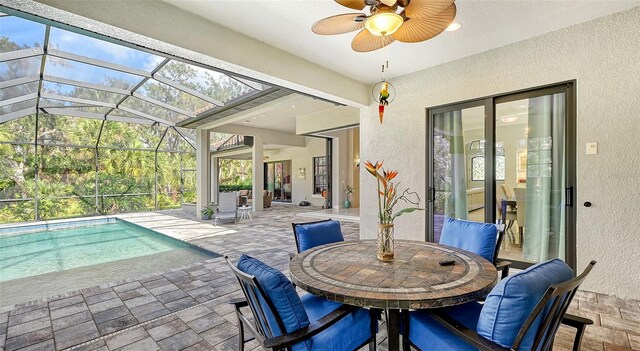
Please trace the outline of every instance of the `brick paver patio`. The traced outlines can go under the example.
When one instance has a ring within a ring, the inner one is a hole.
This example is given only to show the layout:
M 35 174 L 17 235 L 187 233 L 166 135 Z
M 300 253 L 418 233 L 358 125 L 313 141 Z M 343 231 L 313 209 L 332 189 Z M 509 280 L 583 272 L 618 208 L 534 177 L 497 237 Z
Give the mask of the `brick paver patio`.
M 239 286 L 221 257 L 168 271 L 108 284 L 0 309 L 0 350 L 220 350 L 236 350 L 238 341 L 235 315 L 227 300 L 240 296 Z M 290 222 L 303 222 L 308 220 L 297 216 L 298 212 L 310 210 L 291 206 L 275 206 L 255 215 L 253 221 L 244 221 L 237 224 L 221 224 L 216 229 L 211 221 L 202 222 L 179 210 L 125 215 L 122 218 L 235 259 L 242 253 L 246 253 L 288 272 L 288 254 L 295 251 Z M 587 329 L 582 349 L 603 351 L 626 350 L 640 350 L 640 302 L 581 291 L 576 297 L 571 312 L 593 319 L 595 324 Z M 573 333 L 570 329 L 562 328 L 557 337 L 555 350 L 570 350 Z M 342 227 L 346 240 L 358 239 L 358 223 L 343 222 Z M 247 345 L 246 350 L 258 348 L 258 344 L 254 340 Z M 385 351 L 384 332 L 377 337 Z

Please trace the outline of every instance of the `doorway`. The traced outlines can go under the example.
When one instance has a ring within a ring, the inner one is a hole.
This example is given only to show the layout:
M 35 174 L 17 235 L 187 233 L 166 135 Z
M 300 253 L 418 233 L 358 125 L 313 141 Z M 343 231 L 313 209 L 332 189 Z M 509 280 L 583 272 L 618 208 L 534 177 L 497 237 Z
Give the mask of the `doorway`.
M 291 164 L 291 160 L 282 161 L 266 162 L 264 164 L 264 175 L 265 179 L 264 182 L 265 190 L 272 194 L 273 198 L 273 201 L 284 202 L 292 202 Z
M 428 119 L 427 128 L 427 187 L 428 191 L 427 240 L 438 242 L 444 221 L 447 217 L 487 223 L 504 223 L 506 231 L 499 257 L 513 262 L 515 268 L 525 268 L 535 263 L 559 257 L 575 267 L 575 216 L 573 204 L 575 189 L 575 120 L 574 81 L 550 86 L 431 108 L 427 112 Z

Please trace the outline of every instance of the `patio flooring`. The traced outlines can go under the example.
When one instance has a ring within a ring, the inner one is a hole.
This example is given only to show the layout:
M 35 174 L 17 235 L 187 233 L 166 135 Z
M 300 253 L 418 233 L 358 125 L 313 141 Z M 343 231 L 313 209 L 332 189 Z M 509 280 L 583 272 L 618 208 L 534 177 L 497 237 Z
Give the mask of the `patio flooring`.
M 237 350 L 237 321 L 228 300 L 241 295 L 236 281 L 222 258 L 215 258 L 172 270 L 112 283 L 0 309 L 0 350 Z M 180 210 L 121 215 L 124 219 L 180 239 L 236 260 L 241 253 L 246 253 L 280 269 L 286 273 L 288 269 L 288 253 L 295 252 L 290 223 L 307 221 L 296 214 L 310 209 L 277 205 L 253 216 L 252 221 L 218 225 L 216 229 L 211 221 L 197 221 L 195 217 Z M 594 319 L 595 325 L 588 327 L 582 349 L 606 351 L 623 350 L 640 350 L 640 302 L 587 292 L 578 292 L 570 312 Z M 569 350 L 573 334 L 571 330 L 563 327 L 557 335 L 555 350 Z M 347 241 L 358 239 L 358 223 L 342 222 L 342 229 Z M 381 350 L 386 350 L 383 332 L 378 335 Z M 258 344 L 254 341 L 247 344 L 246 350 L 259 349 Z

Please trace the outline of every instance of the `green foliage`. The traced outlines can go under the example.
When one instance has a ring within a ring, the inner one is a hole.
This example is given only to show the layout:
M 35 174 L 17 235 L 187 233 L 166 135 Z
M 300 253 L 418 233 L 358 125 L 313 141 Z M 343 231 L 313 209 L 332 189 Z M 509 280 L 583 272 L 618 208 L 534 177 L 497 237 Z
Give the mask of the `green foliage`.
M 219 185 L 219 192 L 227 192 L 243 190 L 252 190 L 252 184 L 245 184 L 243 185 Z
M 0 223 L 35 220 L 37 206 L 39 219 L 50 219 L 134 211 L 175 208 L 196 201 L 196 159 L 193 147 L 177 132 L 164 126 L 148 125 L 63 116 L 53 116 L 42 113 L 37 117 L 33 115 L 0 124 L 0 201 L 0 217 Z M 162 76 L 221 101 L 227 101 L 248 92 L 248 87 L 224 75 L 176 61 L 172 61 L 158 72 Z M 208 102 L 151 79 L 140 90 L 144 95 L 186 110 L 198 112 L 213 106 Z M 229 160 L 223 168 L 222 184 L 239 189 L 251 189 L 251 161 Z M 47 84 L 46 93 L 98 101 L 118 101 L 122 96 L 93 89 Z M 0 71 L 0 82 L 35 74 L 40 65 L 40 56 L 27 59 L 8 61 L 7 69 Z M 178 122 L 186 117 L 136 98 L 128 98 L 123 105 L 172 122 Z M 37 82 L 4 89 L 0 93 L 0 101 L 32 93 L 37 89 Z M 0 52 L 9 52 L 30 47 L 18 45 L 6 36 L 0 36 Z M 126 81 L 106 76 L 103 82 L 105 86 L 124 88 L 130 87 Z M 81 111 L 104 114 L 104 107 L 83 107 Z M 64 61 L 48 57 L 46 65 L 65 65 Z M 28 107 L 10 105 L 16 110 Z
M 219 184 L 222 186 L 247 186 L 251 189 L 252 179 L 252 160 L 219 159 Z

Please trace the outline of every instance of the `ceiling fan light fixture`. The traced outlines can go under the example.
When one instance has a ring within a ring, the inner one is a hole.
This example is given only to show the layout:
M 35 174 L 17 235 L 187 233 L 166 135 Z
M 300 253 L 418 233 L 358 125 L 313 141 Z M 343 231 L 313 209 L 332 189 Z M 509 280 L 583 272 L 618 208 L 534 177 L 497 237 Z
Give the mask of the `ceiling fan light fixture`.
M 452 32 L 457 30 L 461 28 L 462 26 L 462 24 L 458 22 L 452 22 L 446 29 L 446 31 Z
M 397 31 L 404 22 L 403 17 L 393 12 L 382 12 L 374 15 L 368 18 L 365 23 L 365 28 L 372 34 L 376 36 L 383 36 L 390 35 Z

